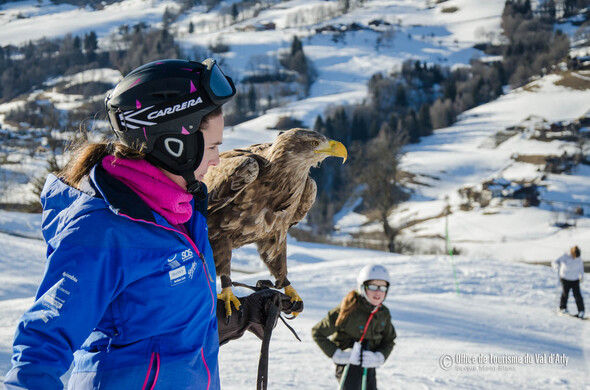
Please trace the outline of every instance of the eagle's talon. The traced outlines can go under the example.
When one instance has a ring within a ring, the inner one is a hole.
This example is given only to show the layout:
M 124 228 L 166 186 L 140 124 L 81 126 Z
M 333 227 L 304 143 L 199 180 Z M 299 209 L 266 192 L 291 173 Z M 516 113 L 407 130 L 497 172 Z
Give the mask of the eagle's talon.
M 301 297 L 298 294 L 294 288 L 290 285 L 285 287 L 284 288 L 285 294 L 291 297 L 291 302 L 293 303 L 302 301 Z
M 226 324 L 229 323 L 229 319 L 231 318 L 232 312 L 231 306 L 233 302 L 234 308 L 239 311 L 241 307 L 241 304 L 239 300 L 233 293 L 230 287 L 226 287 L 222 289 L 221 293 L 217 294 L 217 299 L 223 301 L 224 303 L 226 314 Z
M 303 302 L 301 298 L 296 291 L 291 285 L 289 285 L 284 287 L 285 294 L 290 297 L 291 297 L 290 301 L 293 305 L 292 307 L 296 305 L 299 302 L 301 302 L 301 306 L 298 310 L 300 311 L 293 311 L 291 312 L 292 318 L 296 318 L 302 309 L 302 306 Z

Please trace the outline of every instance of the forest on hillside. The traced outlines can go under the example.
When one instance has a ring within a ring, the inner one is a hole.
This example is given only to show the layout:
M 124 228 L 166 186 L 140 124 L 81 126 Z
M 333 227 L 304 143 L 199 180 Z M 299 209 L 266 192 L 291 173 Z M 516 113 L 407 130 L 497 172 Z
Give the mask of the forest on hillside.
M 536 77 L 553 72 L 560 63 L 568 63 L 570 40 L 559 28 L 554 0 L 541 2 L 536 9 L 532 8 L 530 0 L 507 0 L 502 15 L 502 27 L 506 38 L 503 44 L 487 44 L 477 47 L 492 56 L 497 56 L 499 60 L 487 61 L 472 60 L 470 67 L 455 69 L 434 64 L 428 64 L 410 60 L 405 62 L 400 70 L 391 73 L 374 75 L 368 83 L 368 98 L 360 105 L 332 107 L 323 117 L 317 118 L 314 128 L 329 136 L 345 140 L 352 150 L 350 162 L 343 170 L 335 161 L 326 161 L 321 170 L 311 171 L 318 184 L 318 198 L 308 217 L 316 236 L 329 235 L 333 229 L 333 218 L 356 188 L 362 189 L 358 194 L 363 200 L 356 210 L 369 214 L 382 225 L 384 246 L 391 251 L 400 251 L 395 239 L 403 226 L 390 226 L 388 216 L 400 204 L 411 196 L 404 187 L 405 175 L 397 169 L 405 143 L 418 143 L 422 137 L 427 136 L 437 129 L 451 125 L 462 112 L 497 98 L 503 93 L 503 86 L 520 87 Z M 573 0 L 564 2 L 564 17 L 586 13 L 590 0 Z M 379 179 L 375 180 L 374 172 L 378 172 Z

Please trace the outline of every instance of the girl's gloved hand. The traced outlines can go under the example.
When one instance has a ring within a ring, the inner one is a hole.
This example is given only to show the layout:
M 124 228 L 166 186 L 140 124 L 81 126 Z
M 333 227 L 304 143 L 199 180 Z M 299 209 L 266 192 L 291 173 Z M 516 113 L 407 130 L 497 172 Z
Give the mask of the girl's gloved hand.
M 380 352 L 363 351 L 362 354 L 362 367 L 369 368 L 377 368 L 383 365 L 384 363 L 384 355 Z
M 341 365 L 345 365 L 349 363 L 350 362 L 351 350 L 349 349 L 345 350 L 337 349 L 332 357 L 332 359 L 335 364 Z
M 350 364 L 356 365 L 360 365 L 361 363 L 361 357 L 362 347 L 360 343 L 359 342 L 355 342 L 352 349 L 350 359 Z

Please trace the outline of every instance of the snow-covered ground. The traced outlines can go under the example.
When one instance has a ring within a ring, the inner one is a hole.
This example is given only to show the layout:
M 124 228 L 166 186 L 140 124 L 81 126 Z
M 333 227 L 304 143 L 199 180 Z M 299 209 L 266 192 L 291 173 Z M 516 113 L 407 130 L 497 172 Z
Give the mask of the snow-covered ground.
M 504 261 L 481 257 L 403 256 L 374 251 L 295 242 L 291 239 L 288 250 L 290 279 L 306 303 L 303 313 L 290 322 L 301 338 L 301 343 L 279 322 L 270 345 L 269 389 L 330 389 L 336 387 L 332 363 L 311 340 L 311 329 L 355 284 L 356 273 L 367 263 L 379 263 L 387 267 L 392 277 L 392 285 L 385 303 L 391 311 L 394 325 L 398 335 L 393 353 L 377 374 L 380 389 L 584 389 L 590 382 L 590 321 L 555 315 L 558 292 L 556 274 L 548 267 Z M 32 302 L 32 296 L 44 270 L 44 244 L 38 237 L 39 216 L 0 212 L 0 243 L 3 255 L 0 265 L 0 371 L 3 376 L 9 367 L 11 344 L 16 321 Z M 231 342 L 220 349 L 220 371 L 223 390 L 255 388 L 260 341 L 249 333 L 240 339 Z M 247 283 L 269 278 L 253 246 L 236 250 L 233 261 L 236 268 L 246 272 L 234 272 L 233 279 Z M 590 288 L 583 284 L 582 292 L 590 301 Z M 572 297 L 568 305 L 571 312 L 576 312 Z M 457 276 L 458 294 L 453 275 L 453 262 Z M 247 294 L 249 290 L 237 289 L 238 295 Z

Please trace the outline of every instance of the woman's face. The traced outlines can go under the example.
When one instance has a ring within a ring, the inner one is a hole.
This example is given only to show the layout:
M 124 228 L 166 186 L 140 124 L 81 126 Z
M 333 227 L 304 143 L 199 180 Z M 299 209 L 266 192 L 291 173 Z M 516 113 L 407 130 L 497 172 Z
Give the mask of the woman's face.
M 218 165 L 219 161 L 219 152 L 218 148 L 222 143 L 224 123 L 223 115 L 216 115 L 216 116 L 208 118 L 206 122 L 202 122 L 200 129 L 203 135 L 204 141 L 204 150 L 203 157 L 200 164 L 194 172 L 195 177 L 198 181 L 202 181 L 209 168 L 209 167 Z M 181 187 L 185 189 L 187 188 L 187 183 L 183 177 L 172 173 L 162 169 L 163 173 Z
M 195 176 L 198 181 L 202 181 L 210 166 L 216 166 L 219 162 L 219 152 L 218 148 L 222 143 L 224 123 L 223 115 L 218 115 L 207 119 L 207 121 L 202 124 L 201 129 L 204 139 L 204 152 L 202 160 L 200 164 L 195 171 Z
M 365 287 L 365 291 L 369 302 L 374 306 L 377 306 L 383 302 L 386 296 L 386 291 L 382 291 L 378 289 L 375 291 L 370 290 L 368 287 Z M 372 280 L 367 282 L 368 285 L 381 286 L 388 286 L 387 282 L 383 280 Z

